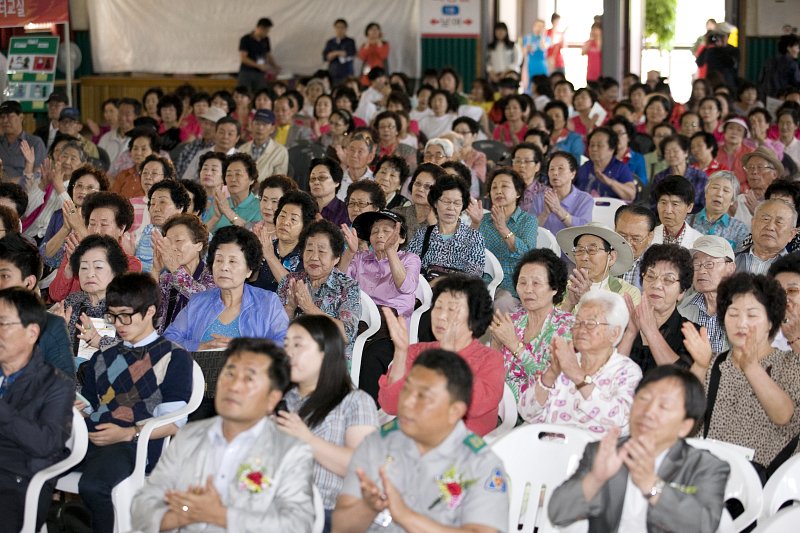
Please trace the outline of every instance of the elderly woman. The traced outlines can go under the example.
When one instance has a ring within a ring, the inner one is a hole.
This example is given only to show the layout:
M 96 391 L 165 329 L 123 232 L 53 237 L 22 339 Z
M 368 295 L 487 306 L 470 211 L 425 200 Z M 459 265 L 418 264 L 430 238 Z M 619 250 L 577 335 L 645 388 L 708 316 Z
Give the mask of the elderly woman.
M 141 196 L 129 198 L 134 211 L 134 219 L 132 224 L 128 231 L 134 236 L 134 240 L 138 241 L 144 229 L 150 222 L 148 203 L 149 191 L 153 185 L 165 180 L 176 181 L 176 171 L 171 161 L 167 158 L 154 154 L 150 154 L 138 166 L 138 174 L 140 178 L 141 189 L 145 193 Z M 126 249 L 130 254 L 131 250 Z
M 408 235 L 414 236 L 419 228 L 423 228 L 436 223 L 436 215 L 428 201 L 428 194 L 435 183 L 447 173 L 440 166 L 430 163 L 422 163 L 417 168 L 410 179 L 408 187 L 411 191 L 411 205 L 403 207 L 394 208 L 393 211 L 404 217 L 408 230 Z
M 310 164 L 309 185 L 310 193 L 317 203 L 322 218 L 331 222 L 335 225 L 349 223 L 346 203 L 337 197 L 337 192 L 342 183 L 343 171 L 340 165 L 333 159 L 326 157 L 313 159 Z
M 326 151 L 326 155 L 338 162 L 344 161 L 344 147 L 347 143 L 349 137 L 353 132 L 355 128 L 355 123 L 351 112 L 344 109 L 334 109 L 328 120 L 330 128 L 328 132 L 323 134 L 317 141 Z
M 351 224 L 361 213 L 378 211 L 385 208 L 386 204 L 385 196 L 381 187 L 374 181 L 365 179 L 352 184 L 348 188 L 345 199 L 348 215 L 348 222 Z M 347 227 L 347 225 L 342 226 Z
M 741 190 L 746 190 L 748 186 L 746 175 L 744 159 L 747 154 L 753 152 L 754 148 L 746 145 L 744 141 L 749 135 L 749 127 L 745 119 L 738 117 L 733 117 L 726 120 L 723 127 L 723 141 L 720 145 L 717 157 L 720 163 L 735 174 L 739 180 Z
M 621 353 L 629 355 L 634 362 L 639 365 L 643 373 L 657 366 L 669 364 L 677 364 L 687 368 L 691 366 L 692 360 L 683 343 L 682 325 L 687 321 L 680 315 L 677 308 L 687 290 L 692 287 L 693 271 L 692 257 L 688 249 L 675 244 L 653 244 L 644 252 L 640 265 L 640 276 L 642 284 L 642 295 L 641 302 L 635 306 L 629 296 L 625 297 L 630 317 L 627 327 L 618 348 Z
M 432 114 L 425 116 L 419 120 L 419 129 L 428 139 L 432 139 L 446 132 L 451 130 L 453 120 L 457 117 L 458 102 L 454 95 L 442 89 L 436 89 L 431 92 L 428 102 Z
M 314 132 L 314 138 L 317 139 L 330 132 L 331 128 L 330 121 L 334 108 L 334 104 L 332 96 L 328 94 L 321 94 L 316 99 L 313 106 L 313 113 L 312 128 Z
M 481 233 L 465 224 L 459 217 L 470 203 L 469 185 L 456 176 L 444 175 L 437 180 L 428 193 L 428 201 L 437 219 L 437 223 L 418 230 L 406 249 L 420 256 L 424 276 L 430 281 L 444 274 L 459 272 L 478 277 L 482 276 L 485 264 L 484 240 Z
M 484 345 L 478 340 L 485 332 L 491 320 L 491 298 L 482 280 L 461 274 L 446 277 L 433 288 L 432 324 L 435 341 L 409 345 L 405 321 L 398 319 L 388 308 L 382 311 L 394 344 L 394 358 L 388 373 L 380 378 L 379 404 L 386 413 L 396 414 L 400 393 L 415 359 L 427 349 L 440 348 L 458 353 L 468 364 L 474 377 L 472 400 L 464 421 L 470 430 L 482 436 L 494 429 L 497 424 L 498 406 L 503 395 L 504 381 L 503 358 L 497 351 Z
M 292 320 L 287 333 L 286 351 L 291 363 L 291 379 L 293 386 L 284 396 L 286 410 L 277 411 L 275 421 L 281 430 L 305 442 L 311 447 L 314 457 L 314 484 L 321 492 L 327 524 L 343 483 L 343 479 L 355 450 L 367 435 L 377 430 L 378 420 L 374 402 L 365 392 L 354 388 L 349 376 L 344 353 L 344 342 L 340 331 L 329 317 L 322 315 L 305 315 Z
M 156 316 L 157 329 L 161 334 L 169 326 L 186 306 L 193 295 L 210 289 L 215 286 L 214 278 L 207 268 L 204 259 L 208 244 L 208 230 L 197 215 L 191 214 L 178 214 L 168 219 L 162 227 L 163 236 L 154 238 L 154 266 L 152 275 L 157 276 L 161 295 L 161 299 Z
M 411 168 L 416 167 L 417 161 L 417 151 L 409 145 L 401 143 L 399 136 L 402 130 L 402 122 L 399 115 L 391 111 L 383 111 L 376 116 L 374 120 L 374 126 L 378 131 L 378 157 L 395 156 L 401 158 Z
M 622 117 L 615 117 L 608 121 L 607 126 L 617 134 L 618 142 L 615 153 L 615 157 L 627 166 L 633 176 L 642 184 L 648 184 L 648 177 L 645 161 L 642 154 L 632 149 L 630 145 L 636 134 L 635 126 L 629 121 Z
M 261 220 L 260 201 L 250 190 L 258 178 L 258 170 L 255 162 L 250 155 L 243 153 L 235 153 L 226 157 L 223 178 L 223 182 L 227 187 L 229 197 L 225 198 L 220 188 L 214 192 L 211 218 L 206 222 L 210 232 L 215 232 L 224 227 L 232 225 L 239 227 L 245 227 Z
M 631 246 L 617 233 L 599 223 L 592 222 L 585 225 L 561 230 L 556 236 L 557 241 L 562 250 L 576 266 L 569 278 L 566 296 L 559 306 L 562 310 L 572 312 L 582 296 L 591 289 L 602 289 L 619 294 L 629 294 L 636 305 L 640 303 L 640 290 L 617 276 L 622 276 L 633 264 L 633 252 Z
M 607 127 L 601 127 L 594 129 L 587 137 L 589 160 L 577 171 L 576 186 L 580 189 L 594 196 L 617 198 L 627 201 L 633 201 L 636 196 L 636 182 L 628 167 L 615 157 L 618 140 L 617 134 L 611 129 Z
M 652 136 L 654 132 L 654 128 L 668 119 L 670 115 L 672 106 L 670 101 L 666 96 L 658 94 L 651 94 L 644 109 L 644 113 L 645 121 L 637 126 L 637 131 Z
M 263 229 L 269 232 L 274 233 L 276 229 L 274 222 L 277 208 L 281 198 L 288 192 L 298 190 L 297 182 L 288 176 L 280 174 L 276 174 L 268 177 L 258 184 L 258 189 L 259 207 L 262 219 L 252 225 L 252 231 L 257 234 Z
M 800 364 L 795 353 L 772 348 L 771 344 L 785 318 L 787 300 L 785 291 L 776 279 L 748 273 L 737 273 L 723 280 L 718 287 L 718 315 L 724 318 L 724 326 L 730 345 L 729 352 L 713 354 L 704 327 L 698 332 L 689 324 L 684 326 L 687 347 L 693 358 L 692 372 L 704 382 L 708 401 L 705 421 L 699 435 L 755 449 L 753 463 L 764 481 L 787 459 L 797 452 L 797 436 L 800 431 Z
M 552 340 L 550 364 L 537 380 L 535 386 L 527 389 L 518 401 L 518 412 L 528 423 L 551 423 L 575 426 L 586 430 L 600 438 L 614 427 L 619 427 L 621 436 L 629 434 L 629 417 L 635 389 L 642 377 L 642 372 L 632 360 L 619 352 L 617 348 L 629 318 L 625 303 L 619 295 L 601 290 L 591 290 L 582 297 L 572 328 L 573 342 L 557 337 Z
M 544 111 L 553 121 L 553 127 L 550 141 L 550 145 L 556 150 L 568 152 L 577 160 L 584 154 L 585 149 L 582 137 L 578 134 L 568 129 L 567 124 L 567 120 L 569 116 L 569 109 L 566 104 L 558 100 L 553 100 L 544 107 Z
M 149 272 L 153 269 L 154 257 L 153 235 L 160 232 L 160 228 L 165 224 L 168 219 L 174 215 L 187 212 L 189 204 L 189 196 L 183 185 L 174 180 L 166 180 L 154 184 L 148 191 L 148 210 L 150 223 L 143 228 L 142 234 L 136 246 L 135 254 L 142 262 L 142 272 Z
M 303 270 L 302 251 L 300 244 L 300 238 L 304 230 L 318 215 L 317 205 L 309 194 L 301 191 L 294 190 L 283 195 L 279 201 L 274 217 L 274 233 L 263 227 L 255 232 L 261 242 L 263 251 L 263 257 L 261 261 L 257 279 L 250 283 L 255 286 L 275 292 L 280 281 L 290 272 L 297 272 Z
M 549 158 L 548 169 L 549 187 L 542 190 L 533 197 L 532 212 L 537 214 L 539 225 L 555 234 L 566 227 L 579 226 L 591 222 L 594 205 L 594 199 L 587 193 L 578 189 L 573 185 L 577 172 L 577 161 L 569 152 L 556 152 Z
M 128 199 L 145 196 L 146 191 L 142 190 L 141 165 L 148 156 L 158 153 L 158 135 L 153 129 L 145 127 L 135 129 L 127 135 L 131 138 L 127 147 L 134 165 L 119 173 L 112 181 L 110 191 L 117 193 Z
M 472 228 L 480 231 L 486 246 L 497 258 L 502 266 L 504 275 L 495 295 L 494 308 L 508 313 L 514 310 L 519 306 L 519 299 L 512 281 L 512 275 L 519 258 L 530 250 L 536 248 L 538 225 L 537 219 L 533 215 L 521 210 L 519 206 L 525 187 L 525 183 L 519 174 L 513 170 L 500 167 L 490 174 L 487 184 L 491 200 L 491 212 L 484 214 L 480 211 L 480 218 L 472 218 L 475 208 L 468 211 L 472 220 Z
M 734 203 L 739 193 L 739 185 L 738 178 L 730 171 L 717 171 L 710 175 L 705 188 L 705 207 L 688 218 L 688 224 L 703 235 L 716 235 L 724 238 L 729 241 L 734 251 L 742 246 L 750 233 L 746 225 L 739 220 L 733 218 L 727 213 Z
M 447 161 L 452 161 L 455 154 L 455 148 L 451 140 L 441 137 L 437 137 L 429 140 L 426 144 L 423 153 L 423 162 L 441 165 Z
M 694 196 L 695 200 L 693 212 L 697 214 L 704 206 L 704 192 L 707 182 L 707 175 L 701 170 L 689 165 L 690 140 L 685 137 L 676 134 L 661 141 L 660 150 L 669 166 L 654 176 L 651 183 L 651 187 L 655 187 L 668 176 L 678 175 L 684 177 L 693 185 L 695 192 Z
M 277 292 L 286 314 L 293 318 L 305 314 L 322 314 L 330 316 L 342 331 L 346 342 L 346 355 L 349 362 L 351 357 L 361 311 L 360 295 L 358 283 L 335 268 L 338 264 L 344 251 L 345 240 L 340 229 L 327 220 L 318 220 L 308 225 L 300 239 L 304 270 L 287 274 L 279 283 Z
M 542 167 L 544 157 L 541 148 L 535 144 L 530 142 L 523 142 L 514 146 L 511 150 L 511 166 L 522 178 L 525 184 L 525 189 L 520 204 L 521 209 L 535 215 L 537 214 L 533 210 L 533 202 L 535 195 L 543 190 L 545 186 L 540 180 L 539 174 Z
M 564 297 L 567 283 L 567 270 L 564 262 L 549 249 L 534 249 L 521 258 L 514 271 L 513 280 L 523 307 L 512 314 L 496 311 L 490 329 L 493 348 L 501 352 L 505 363 L 506 381 L 517 400 L 541 375 L 548 365 L 551 357 L 551 342 L 554 337 L 572 338 L 571 330 L 575 319 L 571 313 L 563 312 L 554 306 Z
M 590 116 L 594 104 L 597 103 L 597 96 L 595 92 L 588 88 L 581 88 L 574 93 L 573 100 L 575 115 L 568 119 L 568 128 L 570 129 L 581 137 L 582 141 L 586 141 L 589 134 L 597 127 L 596 116 Z
M 224 191 L 225 187 L 223 179 L 223 172 L 226 157 L 224 153 L 220 152 L 209 151 L 200 156 L 199 165 L 199 181 L 201 185 L 206 193 L 206 204 L 203 211 L 202 218 L 204 222 L 208 222 L 214 213 L 213 200 L 218 191 Z
M 528 128 L 524 118 L 525 114 L 528 110 L 528 100 L 521 95 L 513 94 L 506 98 L 503 112 L 505 120 L 500 124 L 495 127 L 492 136 L 494 140 L 501 142 L 507 146 L 511 147 L 523 141 Z
M 80 284 L 80 290 L 71 294 L 61 303 L 57 304 L 50 310 L 63 318 L 67 323 L 69 337 L 73 343 L 73 353 L 80 358 L 88 359 L 95 348 L 99 347 L 99 336 L 94 335 L 95 330 L 87 326 L 92 318 L 103 318 L 106 312 L 105 296 L 108 285 L 114 278 L 128 271 L 128 264 L 126 256 L 118 242 L 110 236 L 90 235 L 81 241 L 69 259 L 72 270 L 77 273 Z M 84 334 L 84 327 L 87 332 L 92 331 L 91 335 Z M 85 340 L 82 345 L 79 340 Z
M 389 155 L 382 158 L 378 161 L 374 175 L 375 180 L 383 191 L 386 199 L 386 209 L 393 209 L 410 205 L 410 200 L 401 194 L 401 189 L 409 175 L 409 167 L 404 159 L 393 155 Z
M 40 246 L 39 250 L 45 264 L 51 268 L 58 268 L 63 257 L 65 241 L 75 227 L 85 230 L 81 210 L 86 197 L 95 192 L 108 190 L 109 184 L 103 172 L 87 165 L 73 171 L 66 191 L 71 200 L 65 200 L 62 209 L 54 212 L 51 217 Z
M 211 264 L 210 269 L 216 286 L 194 296 L 163 333 L 165 337 L 179 344 L 189 351 L 224 350 L 232 338 L 241 337 L 267 338 L 282 346 L 288 324 L 288 319 L 275 293 L 247 285 L 246 281 L 258 267 L 262 253 L 261 245 L 256 236 L 246 229 L 234 226 L 227 226 L 216 233 L 209 246 L 208 255 Z

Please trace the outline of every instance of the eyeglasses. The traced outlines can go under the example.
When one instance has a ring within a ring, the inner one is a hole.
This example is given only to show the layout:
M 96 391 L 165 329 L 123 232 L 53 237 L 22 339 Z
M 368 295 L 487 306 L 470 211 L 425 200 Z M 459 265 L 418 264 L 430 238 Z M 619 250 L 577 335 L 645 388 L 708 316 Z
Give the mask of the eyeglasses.
M 438 200 L 439 205 L 444 208 L 460 208 L 463 204 L 461 200 L 448 201 L 440 199 L 441 200 Z
M 702 269 L 709 270 L 713 269 L 716 264 L 719 264 L 730 261 L 722 261 L 722 262 L 714 260 L 707 260 L 705 261 L 701 261 L 693 262 L 692 264 L 695 271 Z
M 533 159 L 512 158 L 512 164 L 516 165 L 520 165 L 531 164 L 537 162 Z
M 680 280 L 676 276 L 668 274 L 660 275 L 655 273 L 651 271 L 649 271 L 643 275 L 643 280 L 649 283 L 654 283 L 660 279 L 665 287 L 672 286 Z
M 588 247 L 582 246 L 574 247 L 573 250 L 574 255 L 576 256 L 588 254 L 590 256 L 594 256 L 601 252 L 609 253 L 609 251 L 604 249 L 604 248 L 592 245 Z
M 374 204 L 371 202 L 356 202 L 352 201 L 347 204 L 347 207 L 352 208 L 364 209 Z
M 95 186 L 89 185 L 76 184 L 74 188 L 74 190 L 78 191 L 95 192 L 99 191 L 100 189 L 101 188 Z
M 578 328 L 585 328 L 590 331 L 595 329 L 598 325 L 609 325 L 609 323 L 599 322 L 595 320 L 576 320 L 573 325 L 573 329 Z
M 424 183 L 419 181 L 415 181 L 412 188 L 416 187 L 421 189 L 424 190 L 429 190 L 433 187 L 433 183 Z
M 629 244 L 636 245 L 642 244 L 646 240 L 647 236 L 635 236 L 623 233 L 624 232 L 617 231 L 617 233 L 625 239 Z
M 775 170 L 773 166 L 765 165 L 749 165 L 745 167 L 744 167 L 747 172 L 754 173 L 758 173 L 763 172 L 767 170 Z
M 110 325 L 114 325 L 118 321 L 123 325 L 131 325 L 133 316 L 138 313 L 121 313 L 117 314 L 111 313 L 106 313 L 104 316 L 105 321 Z
M 447 157 L 445 154 L 441 153 L 435 153 L 425 152 L 423 155 L 424 159 L 437 160 L 441 160 L 446 158 Z
M 793 298 L 797 298 L 800 294 L 800 287 L 793 286 L 791 287 L 785 287 L 784 290 L 786 294 L 787 297 Z M 0 325 L 4 325 L 1 322 Z

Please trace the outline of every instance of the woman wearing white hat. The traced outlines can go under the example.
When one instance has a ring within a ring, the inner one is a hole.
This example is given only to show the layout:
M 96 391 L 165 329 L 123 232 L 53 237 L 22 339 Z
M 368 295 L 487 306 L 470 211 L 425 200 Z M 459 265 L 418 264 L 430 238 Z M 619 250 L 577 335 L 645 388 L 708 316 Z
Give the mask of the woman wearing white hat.
M 562 310 L 572 311 L 582 296 L 591 289 L 603 289 L 619 294 L 629 294 L 636 305 L 640 302 L 640 290 L 619 277 L 629 269 L 633 262 L 633 252 L 631 246 L 617 233 L 600 223 L 592 222 L 586 225 L 562 229 L 556 236 L 558 244 L 568 257 L 576 266 L 569 278 L 566 297 L 559 306 Z

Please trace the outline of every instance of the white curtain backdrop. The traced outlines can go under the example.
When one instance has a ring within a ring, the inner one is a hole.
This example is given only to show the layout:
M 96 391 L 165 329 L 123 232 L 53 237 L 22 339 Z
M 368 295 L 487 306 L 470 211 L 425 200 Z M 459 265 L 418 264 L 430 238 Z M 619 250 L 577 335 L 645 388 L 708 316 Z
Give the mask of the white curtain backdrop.
M 418 66 L 418 26 L 419 0 L 109 0 L 87 0 L 90 26 L 94 70 L 99 73 L 136 72 L 182 74 L 209 74 L 237 72 L 239 67 L 238 43 L 241 36 L 252 30 L 260 17 L 270 17 L 274 24 L 270 36 L 274 56 L 285 72 L 297 74 L 311 74 L 317 69 L 326 67 L 321 53 L 326 41 L 333 36 L 333 20 L 344 17 L 349 23 L 348 35 L 356 40 L 358 46 L 365 42 L 364 27 L 373 20 L 381 25 L 385 39 L 390 43 L 389 69 L 402 71 L 416 77 Z M 361 66 L 357 60 L 356 73 Z

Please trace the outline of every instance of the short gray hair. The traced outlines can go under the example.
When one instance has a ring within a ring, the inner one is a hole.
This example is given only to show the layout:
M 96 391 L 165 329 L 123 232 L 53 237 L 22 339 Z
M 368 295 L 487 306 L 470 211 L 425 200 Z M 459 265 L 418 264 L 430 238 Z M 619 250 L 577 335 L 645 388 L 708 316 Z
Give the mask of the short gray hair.
M 771 205 L 775 204 L 788 207 L 791 212 L 792 221 L 791 225 L 793 228 L 797 226 L 798 213 L 794 205 L 784 200 L 777 198 L 770 198 L 759 203 L 756 207 L 753 214 L 753 218 L 755 218 L 760 210 L 767 205 Z
M 712 181 L 720 179 L 729 181 L 733 189 L 734 202 L 740 193 L 740 186 L 739 181 L 735 174 L 732 172 L 724 170 L 720 170 L 713 173 L 709 176 L 705 187 L 704 191 L 707 191 Z
M 619 327 L 620 331 L 613 345 L 615 349 L 621 340 L 629 321 L 629 313 L 627 305 L 623 297 L 616 293 L 603 289 L 591 289 L 582 296 L 578 304 L 578 308 L 583 305 L 589 303 L 593 303 L 602 305 L 606 312 L 606 320 L 609 328 Z
M 441 137 L 437 137 L 429 140 L 425 146 L 425 151 L 431 146 L 437 146 L 441 147 L 447 157 L 450 158 L 454 155 L 454 147 L 453 143 L 449 140 Z

